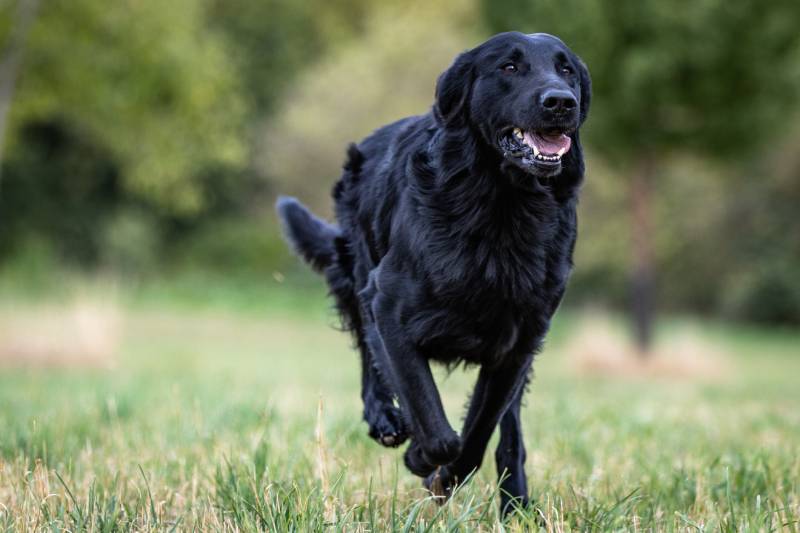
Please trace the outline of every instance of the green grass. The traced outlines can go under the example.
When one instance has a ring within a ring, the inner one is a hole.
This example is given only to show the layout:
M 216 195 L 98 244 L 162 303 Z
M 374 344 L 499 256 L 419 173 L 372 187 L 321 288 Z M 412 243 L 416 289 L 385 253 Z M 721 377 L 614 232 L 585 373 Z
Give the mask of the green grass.
M 527 470 L 535 506 L 502 523 L 498 517 L 492 447 L 482 470 L 442 508 L 430 501 L 417 480 L 403 469 L 400 450 L 384 450 L 369 440 L 360 417 L 357 357 L 349 348 L 349 338 L 329 327 L 335 323 L 319 290 L 276 289 L 275 284 L 247 293 L 207 288 L 219 298 L 207 305 L 181 296 L 182 289 L 148 289 L 122 297 L 124 327 L 117 359 L 110 368 L 73 367 L 0 367 L 0 530 L 120 530 L 425 531 L 525 529 L 571 530 L 800 531 L 800 334 L 703 323 L 703 338 L 725 348 L 729 370 L 717 379 L 595 376 L 575 373 L 565 352 L 577 320 L 567 312 L 557 318 L 551 341 L 540 357 L 523 416 L 528 450 Z M 458 421 L 474 372 L 441 376 L 443 397 L 454 424 Z M 674 319 L 662 325 L 661 335 L 668 337 L 687 325 Z M 5 316 L 29 305 L 6 297 Z M 29 335 L 41 335 L 32 322 Z

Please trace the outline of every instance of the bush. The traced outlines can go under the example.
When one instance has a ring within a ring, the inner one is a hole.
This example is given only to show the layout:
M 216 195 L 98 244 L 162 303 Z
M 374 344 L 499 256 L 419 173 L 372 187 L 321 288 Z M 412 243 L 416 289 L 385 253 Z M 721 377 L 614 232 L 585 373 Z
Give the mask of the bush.
M 739 275 L 732 276 L 729 285 L 729 291 L 723 301 L 723 312 L 730 317 L 765 323 L 782 324 L 800 324 L 800 270 L 800 266 L 785 262 L 766 262 L 754 268 L 742 271 Z
M 292 268 L 296 264 L 281 236 L 276 220 L 271 217 L 262 216 L 258 217 L 230 218 L 207 223 L 176 246 L 172 254 L 172 262 L 177 269 L 202 270 L 220 274 L 229 274 L 235 276 L 270 275 L 274 272 Z
M 120 211 L 113 216 L 103 231 L 102 245 L 103 265 L 112 271 L 120 274 L 141 276 L 156 271 L 160 242 L 159 229 L 153 217 L 142 211 L 126 209 Z

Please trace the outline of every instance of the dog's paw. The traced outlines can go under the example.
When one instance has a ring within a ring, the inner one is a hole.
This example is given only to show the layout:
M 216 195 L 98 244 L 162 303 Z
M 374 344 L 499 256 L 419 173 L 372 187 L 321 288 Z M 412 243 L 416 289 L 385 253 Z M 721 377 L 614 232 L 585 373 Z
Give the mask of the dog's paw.
M 423 480 L 424 487 L 433 495 L 434 499 L 438 504 L 443 505 L 451 496 L 457 481 L 450 473 L 446 466 L 438 467 Z
M 364 417 L 369 427 L 368 435 L 382 445 L 388 447 L 397 447 L 407 440 L 408 433 L 400 411 L 397 407 L 389 404 L 380 404 L 382 405 L 365 410 Z

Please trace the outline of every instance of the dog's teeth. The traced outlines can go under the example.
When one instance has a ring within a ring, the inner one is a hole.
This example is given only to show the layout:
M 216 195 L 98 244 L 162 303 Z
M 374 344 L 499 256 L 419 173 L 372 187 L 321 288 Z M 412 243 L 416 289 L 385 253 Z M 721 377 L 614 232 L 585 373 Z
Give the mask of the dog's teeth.
M 531 147 L 533 150 L 535 156 L 539 157 L 540 155 L 540 153 L 538 149 L 535 144 L 532 143 Z
M 514 128 L 513 132 L 514 136 L 518 138 L 519 139 L 523 139 L 524 136 L 522 130 L 519 128 Z
M 563 148 L 559 150 L 557 154 L 559 158 L 560 157 L 563 156 L 566 151 L 566 148 Z
M 557 162 L 561 160 L 560 156 L 556 155 L 549 156 L 538 153 L 535 154 L 535 159 L 542 161 L 546 161 Z

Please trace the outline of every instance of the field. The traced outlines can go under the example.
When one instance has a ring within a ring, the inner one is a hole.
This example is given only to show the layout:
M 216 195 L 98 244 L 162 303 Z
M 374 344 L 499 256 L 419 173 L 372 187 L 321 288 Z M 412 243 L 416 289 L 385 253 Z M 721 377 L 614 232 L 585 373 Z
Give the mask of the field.
M 618 359 L 614 320 L 593 321 L 576 312 L 560 312 L 545 351 L 539 356 L 523 416 L 528 450 L 527 469 L 535 507 L 499 522 L 492 446 L 481 471 L 443 507 L 436 506 L 402 465 L 400 450 L 384 450 L 368 439 L 360 415 L 357 359 L 318 291 L 279 289 L 275 283 L 263 289 L 213 297 L 201 302 L 157 288 L 106 300 L 91 294 L 82 305 L 61 301 L 46 305 L 7 297 L 1 305 L 0 358 L 0 530 L 94 530 L 449 531 L 543 529 L 550 531 L 668 530 L 800 531 L 800 337 L 799 333 L 665 319 L 660 330 L 662 363 L 644 367 Z M 474 372 L 458 370 L 448 376 L 439 372 L 446 405 L 456 428 Z M 80 343 L 64 319 L 72 316 L 85 335 Z M 581 351 L 599 352 L 587 360 Z

